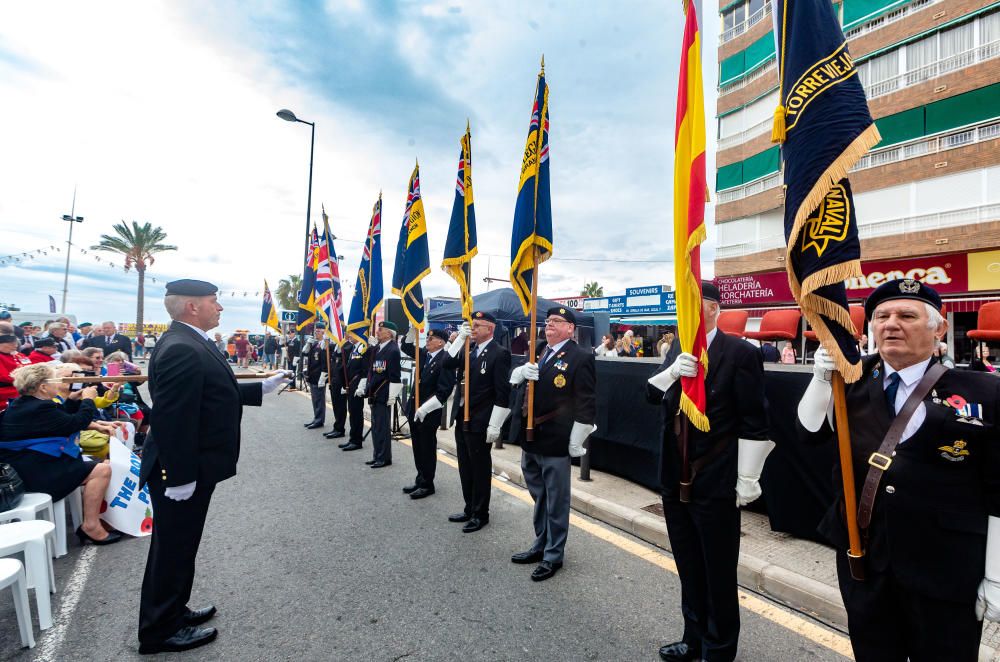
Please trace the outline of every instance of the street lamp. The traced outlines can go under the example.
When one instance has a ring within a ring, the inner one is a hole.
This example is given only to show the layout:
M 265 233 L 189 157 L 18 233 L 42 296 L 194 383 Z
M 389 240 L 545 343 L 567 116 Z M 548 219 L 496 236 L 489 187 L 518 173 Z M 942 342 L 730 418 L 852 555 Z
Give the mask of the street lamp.
M 309 125 L 311 129 L 310 159 L 309 170 L 307 205 L 307 211 L 305 231 L 304 260 L 308 257 L 309 243 L 309 233 L 311 214 L 311 197 L 313 165 L 315 130 L 315 123 L 306 121 L 298 118 L 291 110 L 285 109 L 281 109 L 276 113 L 278 117 L 286 121 L 293 122 L 297 122 Z
M 74 223 L 82 223 L 85 218 L 75 216 L 75 205 L 76 189 L 74 189 L 73 201 L 70 215 L 62 215 L 62 220 L 70 223 L 69 230 L 69 235 L 67 243 L 67 257 L 64 275 L 64 283 L 61 309 L 61 313 L 65 315 L 68 290 L 68 279 L 70 260 L 72 245 L 72 238 Z

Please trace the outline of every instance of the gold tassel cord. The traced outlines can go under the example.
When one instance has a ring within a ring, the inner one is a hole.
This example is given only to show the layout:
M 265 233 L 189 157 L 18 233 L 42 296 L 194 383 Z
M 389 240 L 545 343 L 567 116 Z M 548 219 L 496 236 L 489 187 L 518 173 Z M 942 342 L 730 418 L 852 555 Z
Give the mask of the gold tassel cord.
M 786 110 L 784 106 L 780 104 L 775 108 L 771 138 L 771 143 L 783 143 L 786 139 L 786 125 L 785 120 Z

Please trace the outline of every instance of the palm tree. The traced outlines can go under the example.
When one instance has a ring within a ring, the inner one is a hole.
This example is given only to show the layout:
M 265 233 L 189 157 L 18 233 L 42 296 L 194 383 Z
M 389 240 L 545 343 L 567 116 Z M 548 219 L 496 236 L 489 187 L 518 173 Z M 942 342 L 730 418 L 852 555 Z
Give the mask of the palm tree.
M 297 275 L 293 274 L 286 279 L 280 280 L 274 294 L 281 308 L 285 310 L 298 310 L 298 305 L 297 300 L 298 292 L 301 288 L 301 277 Z
M 586 282 L 580 296 L 587 297 L 600 297 L 604 296 L 603 287 L 598 284 L 598 282 Z
M 136 324 L 136 334 L 141 333 L 143 328 L 144 302 L 144 280 L 147 267 L 155 262 L 154 255 L 161 252 L 178 250 L 176 246 L 163 244 L 167 234 L 158 226 L 154 228 L 148 221 L 142 225 L 133 220 L 130 227 L 123 221 L 113 226 L 116 235 L 101 235 L 99 244 L 92 246 L 90 250 L 97 250 L 117 253 L 124 256 L 124 268 L 126 272 L 135 267 L 138 278 Z

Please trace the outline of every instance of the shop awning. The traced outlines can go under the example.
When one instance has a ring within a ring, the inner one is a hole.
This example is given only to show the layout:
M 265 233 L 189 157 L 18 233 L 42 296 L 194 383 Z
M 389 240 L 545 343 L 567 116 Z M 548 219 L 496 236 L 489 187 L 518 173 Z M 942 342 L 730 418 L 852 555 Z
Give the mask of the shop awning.
M 662 325 L 673 326 L 677 324 L 676 318 L 656 317 L 634 317 L 629 317 L 611 318 L 611 323 L 638 325 Z

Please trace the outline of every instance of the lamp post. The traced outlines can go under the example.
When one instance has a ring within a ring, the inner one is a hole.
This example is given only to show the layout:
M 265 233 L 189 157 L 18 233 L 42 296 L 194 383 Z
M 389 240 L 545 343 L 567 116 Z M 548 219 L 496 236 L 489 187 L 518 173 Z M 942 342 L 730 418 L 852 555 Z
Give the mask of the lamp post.
M 68 291 L 68 279 L 70 260 L 72 245 L 72 238 L 74 223 L 83 223 L 84 217 L 75 217 L 75 205 L 76 189 L 74 189 L 73 201 L 70 215 L 62 215 L 62 220 L 70 223 L 69 230 L 69 235 L 67 243 L 67 256 L 64 277 L 64 282 L 61 309 L 61 313 L 65 315 Z
M 306 222 L 305 231 L 304 260 L 307 256 L 309 247 L 309 231 L 311 215 L 311 197 L 313 165 L 315 130 L 315 123 L 306 121 L 298 118 L 291 110 L 283 109 L 276 113 L 279 118 L 291 122 L 297 122 L 309 125 L 311 129 L 310 154 Z
M 311 214 L 311 198 L 314 150 L 315 134 L 315 123 L 306 121 L 298 118 L 291 110 L 285 109 L 281 109 L 276 113 L 278 117 L 286 121 L 306 124 L 311 127 L 310 156 L 307 202 L 307 208 L 303 260 L 303 265 L 308 256 L 309 252 L 310 234 L 309 234 Z M 305 347 L 304 335 L 304 330 L 299 329 L 300 354 L 296 373 L 301 378 L 303 360 L 302 353 Z

